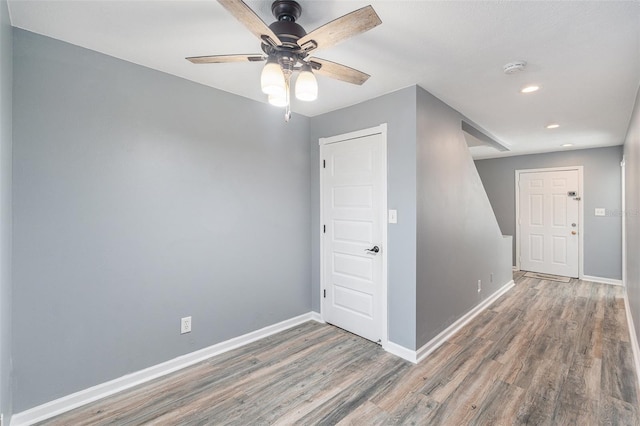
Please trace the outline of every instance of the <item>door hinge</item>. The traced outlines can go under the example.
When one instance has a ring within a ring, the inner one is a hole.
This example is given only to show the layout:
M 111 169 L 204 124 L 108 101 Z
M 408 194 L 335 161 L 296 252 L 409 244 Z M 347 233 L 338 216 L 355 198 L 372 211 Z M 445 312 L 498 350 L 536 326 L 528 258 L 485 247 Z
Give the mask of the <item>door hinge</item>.
M 326 168 L 326 160 L 323 160 L 323 168 Z
M 323 292 L 323 297 L 326 298 L 326 289 L 324 289 Z
M 326 233 L 326 225 L 323 225 L 323 233 Z

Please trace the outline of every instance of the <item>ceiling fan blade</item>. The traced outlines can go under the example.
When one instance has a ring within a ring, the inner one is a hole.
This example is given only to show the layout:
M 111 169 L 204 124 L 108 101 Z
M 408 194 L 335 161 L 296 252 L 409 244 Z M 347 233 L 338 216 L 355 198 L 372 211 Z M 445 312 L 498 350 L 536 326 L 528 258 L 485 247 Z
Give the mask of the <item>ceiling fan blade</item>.
M 358 85 L 361 85 L 369 79 L 370 75 L 347 66 L 323 59 L 314 57 L 309 60 L 309 62 L 314 70 L 318 74 L 323 75 L 346 82 Z
M 218 0 L 219 3 L 233 15 L 240 22 L 256 36 L 265 42 L 274 46 L 282 45 L 282 43 L 278 37 L 252 9 L 245 3 L 241 0 Z
M 218 63 L 246 62 L 256 62 L 263 61 L 267 58 L 262 54 L 258 54 L 246 55 L 238 54 L 236 55 L 215 55 L 207 56 L 187 57 L 186 59 L 195 64 Z
M 367 31 L 381 24 L 382 22 L 372 6 L 369 5 L 334 20 L 314 30 L 298 40 L 298 45 L 307 52 L 316 49 L 321 49 L 335 45 L 343 40 Z

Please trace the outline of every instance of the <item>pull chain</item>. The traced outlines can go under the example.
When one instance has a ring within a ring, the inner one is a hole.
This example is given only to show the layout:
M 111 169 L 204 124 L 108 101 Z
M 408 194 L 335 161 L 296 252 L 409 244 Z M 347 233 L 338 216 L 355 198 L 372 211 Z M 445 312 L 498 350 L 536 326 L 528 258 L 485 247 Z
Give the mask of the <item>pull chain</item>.
M 285 115 L 285 122 L 289 122 L 289 121 L 291 117 L 291 107 L 290 102 L 291 104 L 290 89 L 290 80 L 292 72 L 290 70 L 286 69 L 285 71 L 284 69 L 285 79 L 286 100 Z

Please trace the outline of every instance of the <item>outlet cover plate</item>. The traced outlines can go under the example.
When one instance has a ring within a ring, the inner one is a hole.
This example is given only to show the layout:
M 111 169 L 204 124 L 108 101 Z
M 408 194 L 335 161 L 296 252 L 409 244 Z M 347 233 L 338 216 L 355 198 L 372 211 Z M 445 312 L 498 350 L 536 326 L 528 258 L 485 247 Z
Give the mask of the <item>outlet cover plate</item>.
M 187 316 L 189 317 L 185 317 L 181 318 L 181 334 L 183 334 L 191 332 L 192 316 Z

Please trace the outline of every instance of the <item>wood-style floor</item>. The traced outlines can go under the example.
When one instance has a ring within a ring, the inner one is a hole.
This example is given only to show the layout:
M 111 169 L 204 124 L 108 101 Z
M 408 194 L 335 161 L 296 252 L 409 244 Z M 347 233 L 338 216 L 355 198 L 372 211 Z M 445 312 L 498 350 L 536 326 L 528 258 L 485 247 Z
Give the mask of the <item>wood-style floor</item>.
M 563 283 L 526 278 L 516 274 L 516 286 L 420 364 L 413 365 L 385 352 L 377 345 L 332 326 L 309 322 L 138 387 L 64 414 L 42 424 L 61 425 L 133 425 L 146 424 L 169 425 L 259 425 L 266 424 L 381 425 L 404 424 L 435 425 L 640 425 L 638 391 L 625 314 L 623 288 L 575 280 Z

